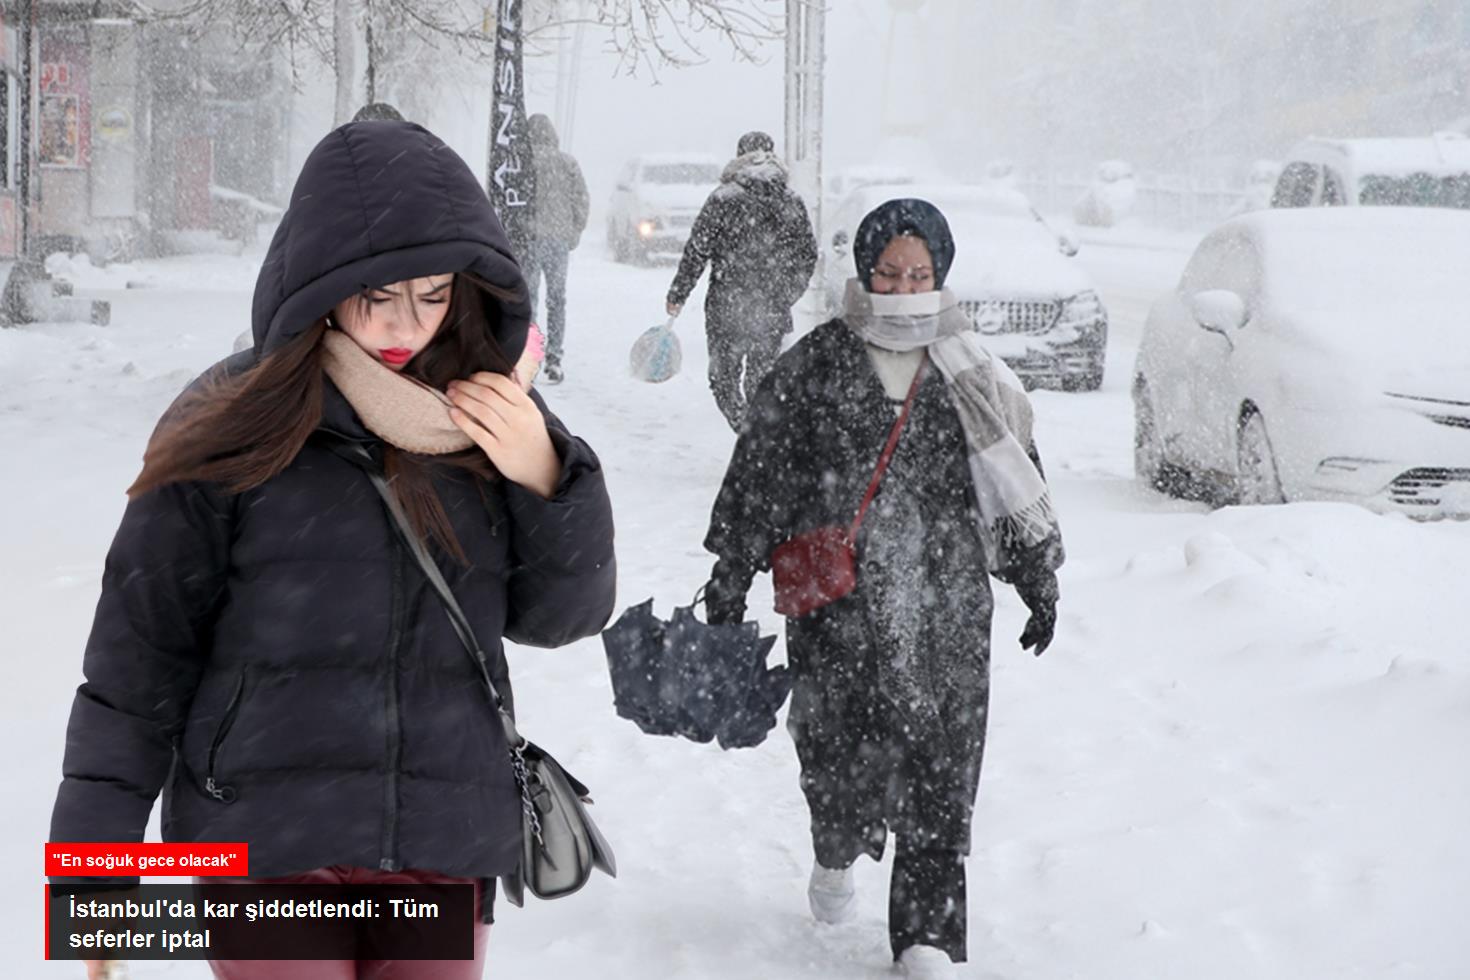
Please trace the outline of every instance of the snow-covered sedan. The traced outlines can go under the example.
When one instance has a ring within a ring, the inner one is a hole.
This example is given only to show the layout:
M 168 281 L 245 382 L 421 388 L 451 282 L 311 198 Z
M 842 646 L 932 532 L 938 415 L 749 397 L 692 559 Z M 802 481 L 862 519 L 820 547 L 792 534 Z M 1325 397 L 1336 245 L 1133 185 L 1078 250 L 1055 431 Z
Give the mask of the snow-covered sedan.
M 1470 266 L 1470 214 L 1450 210 L 1382 207 L 1269 210 L 1236 218 L 1207 235 L 1190 260 L 1176 289 L 1153 305 L 1142 337 L 1134 377 L 1136 472 L 1157 488 L 1249 504 L 1308 499 L 1350 500 L 1424 517 L 1470 515 L 1470 311 L 1465 280 Z
M 713 155 L 693 153 L 660 153 L 640 156 L 628 161 L 620 172 L 609 206 L 607 221 L 607 241 L 615 259 L 624 262 L 678 257 L 687 241 L 695 219 L 708 195 L 720 182 L 723 163 Z
M 850 244 L 863 217 L 876 206 L 892 198 L 915 197 L 930 201 L 944 213 L 956 241 L 956 259 L 946 282 L 983 335 L 986 346 L 1008 363 L 1028 387 L 1058 387 L 1068 390 L 1095 390 L 1102 385 L 1108 330 L 1107 314 L 1090 278 L 1074 259 L 1076 244 L 1047 226 L 1020 192 L 1000 187 L 918 183 L 862 186 L 848 196 L 826 224 L 832 235 L 824 245 L 824 274 L 829 310 L 839 313 L 845 281 L 854 275 Z

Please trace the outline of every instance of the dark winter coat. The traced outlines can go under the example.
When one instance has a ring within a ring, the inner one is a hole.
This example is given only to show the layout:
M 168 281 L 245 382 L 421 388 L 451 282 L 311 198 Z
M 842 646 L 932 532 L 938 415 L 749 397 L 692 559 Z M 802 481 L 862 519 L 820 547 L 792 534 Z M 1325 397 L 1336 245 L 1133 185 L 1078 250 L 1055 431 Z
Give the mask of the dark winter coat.
M 521 813 L 501 725 L 439 601 L 403 546 L 366 474 L 332 450 L 333 442 L 356 442 L 380 459 L 381 445 L 328 381 L 321 427 L 282 474 L 243 494 L 200 482 L 170 484 L 131 500 L 106 560 L 99 601 L 67 734 L 64 772 L 49 835 L 56 841 L 140 841 L 154 800 L 162 789 L 165 841 L 248 841 L 251 875 L 282 875 L 328 865 L 425 869 L 465 877 L 497 877 L 516 866 Z M 309 158 L 259 277 L 254 315 L 256 345 L 214 370 L 249 370 L 256 358 L 359 289 L 428 274 L 470 270 L 500 286 L 525 292 L 502 230 L 472 172 L 438 140 L 411 123 L 349 124 L 330 135 Z M 548 414 L 548 425 L 564 467 L 550 500 L 505 481 L 486 483 L 449 466 L 435 469 L 436 489 L 471 565 L 437 560 L 507 687 L 500 639 L 549 648 L 598 632 L 612 610 L 615 568 L 610 507 L 596 455 Z M 497 339 L 513 361 L 524 341 L 527 309 L 518 301 L 499 310 Z
M 806 208 L 800 197 L 788 187 L 785 169 L 773 154 L 761 151 L 737 157 L 725 168 L 721 185 L 710 194 L 695 221 L 667 298 L 670 303 L 684 304 L 708 264 L 711 271 L 705 306 L 707 330 L 763 330 L 784 333 L 792 331 L 790 309 L 805 291 L 817 261 L 816 243 Z
M 924 845 L 966 850 L 985 734 L 992 597 L 961 425 L 941 374 L 931 368 L 919 387 L 908 422 L 858 537 L 858 586 L 849 596 L 787 624 L 787 652 L 796 680 L 790 717 L 813 821 L 819 861 L 841 867 L 862 851 L 880 855 L 886 827 L 913 836 Z M 743 594 L 755 572 L 768 570 L 774 548 L 801 531 L 852 522 L 896 415 L 861 341 L 839 320 L 815 328 L 777 361 L 751 408 L 714 506 L 705 547 L 720 558 L 717 590 Z M 1059 539 L 1020 554 L 1003 556 L 998 578 L 1038 590 L 1053 589 L 1062 554 Z
M 559 139 L 552 123 L 545 115 L 531 116 L 528 123 L 536 181 L 533 223 L 534 234 L 540 244 L 556 246 L 568 250 L 576 248 L 587 225 L 590 203 L 589 193 L 581 169 L 573 156 L 559 148 Z

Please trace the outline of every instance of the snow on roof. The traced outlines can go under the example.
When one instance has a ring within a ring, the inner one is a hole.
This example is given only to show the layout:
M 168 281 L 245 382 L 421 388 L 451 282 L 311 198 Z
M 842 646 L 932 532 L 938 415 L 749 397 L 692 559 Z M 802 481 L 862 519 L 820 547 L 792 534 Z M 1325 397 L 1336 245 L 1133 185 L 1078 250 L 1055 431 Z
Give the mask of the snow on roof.
M 888 200 L 898 198 L 916 198 L 929 201 L 951 218 L 951 211 L 1002 217 L 1033 218 L 1031 204 L 1024 194 L 1007 187 L 955 184 L 905 183 L 901 184 L 872 184 L 861 187 L 856 193 L 861 196 L 868 210 Z
M 1464 305 L 1466 269 L 1470 269 L 1470 213 L 1446 208 L 1369 207 L 1274 209 L 1250 213 L 1221 226 L 1220 235 L 1233 228 L 1245 231 L 1255 244 L 1264 269 L 1266 294 L 1295 309 L 1320 311 L 1339 331 L 1350 332 L 1345 324 L 1362 322 L 1378 338 L 1385 323 L 1398 324 L 1397 330 L 1448 331 L 1449 351 L 1470 351 L 1460 312 Z
M 1352 160 L 1359 175 L 1376 174 L 1387 176 L 1405 176 L 1417 172 L 1437 173 L 1470 171 L 1470 139 L 1443 135 L 1434 137 L 1408 138 L 1315 139 L 1302 143 L 1291 155 L 1291 159 L 1310 159 L 1320 156 L 1322 151 L 1343 154 Z
M 834 176 L 849 181 L 867 184 L 875 184 L 879 183 L 893 185 L 914 183 L 914 178 L 911 168 L 868 163 L 842 168 Z
M 1276 249 L 1300 251 L 1317 248 L 1334 239 L 1342 240 L 1344 247 L 1329 249 L 1334 255 L 1376 253 L 1401 247 L 1406 240 L 1413 243 L 1411 259 L 1422 259 L 1428 254 L 1453 254 L 1470 269 L 1470 213 L 1454 209 L 1379 206 L 1370 208 L 1281 208 L 1255 211 L 1231 220 L 1221 228 L 1245 227 L 1253 238 Z

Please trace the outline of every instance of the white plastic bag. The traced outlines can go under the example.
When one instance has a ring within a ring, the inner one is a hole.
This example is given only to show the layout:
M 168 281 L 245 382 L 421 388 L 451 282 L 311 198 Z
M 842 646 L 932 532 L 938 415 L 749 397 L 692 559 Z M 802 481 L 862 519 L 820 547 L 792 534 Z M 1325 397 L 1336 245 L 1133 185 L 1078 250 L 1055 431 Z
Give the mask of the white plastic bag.
M 629 357 L 630 372 L 639 380 L 652 383 L 660 383 L 668 380 L 678 373 L 682 362 L 681 345 L 673 330 L 674 321 L 672 317 L 666 323 L 655 326 L 642 333 L 632 347 Z

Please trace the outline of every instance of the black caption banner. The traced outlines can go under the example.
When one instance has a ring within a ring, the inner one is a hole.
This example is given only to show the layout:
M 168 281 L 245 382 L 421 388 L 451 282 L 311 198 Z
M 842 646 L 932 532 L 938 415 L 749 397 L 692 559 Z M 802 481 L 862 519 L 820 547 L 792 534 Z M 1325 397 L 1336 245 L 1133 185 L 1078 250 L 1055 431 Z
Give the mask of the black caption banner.
M 232 884 L 203 882 L 191 885 L 143 885 L 120 891 L 106 891 L 84 885 L 51 886 L 47 914 L 47 951 L 50 959 L 206 960 L 296 959 L 305 960 L 468 960 L 474 957 L 475 886 L 471 884 L 402 885 Z

